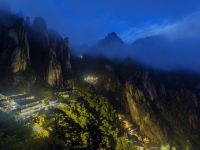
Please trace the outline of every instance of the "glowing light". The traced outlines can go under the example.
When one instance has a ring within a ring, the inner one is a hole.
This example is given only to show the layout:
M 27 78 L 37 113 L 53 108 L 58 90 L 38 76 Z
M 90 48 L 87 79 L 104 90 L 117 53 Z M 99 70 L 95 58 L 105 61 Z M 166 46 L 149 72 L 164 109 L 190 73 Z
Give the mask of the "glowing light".
M 40 133 L 41 129 L 42 128 L 38 125 L 35 125 L 33 128 L 33 129 L 36 133 Z
M 33 132 L 34 131 L 41 137 L 48 137 L 49 136 L 49 132 L 43 128 L 38 124 L 35 124 L 33 128 Z
M 27 100 L 34 100 L 35 98 L 35 96 L 30 96 L 25 98 Z
M 83 55 L 81 54 L 77 56 L 81 59 L 83 59 Z
M 23 96 L 28 93 L 24 92 L 22 92 L 22 93 L 10 95 L 9 97 L 12 97 Z
M 85 81 L 91 84 L 97 84 L 98 82 L 98 80 L 99 78 L 95 76 L 89 75 L 85 77 L 84 76 L 84 81 Z
M 65 99 L 69 98 L 71 96 L 67 93 L 69 92 L 57 92 L 56 95 Z

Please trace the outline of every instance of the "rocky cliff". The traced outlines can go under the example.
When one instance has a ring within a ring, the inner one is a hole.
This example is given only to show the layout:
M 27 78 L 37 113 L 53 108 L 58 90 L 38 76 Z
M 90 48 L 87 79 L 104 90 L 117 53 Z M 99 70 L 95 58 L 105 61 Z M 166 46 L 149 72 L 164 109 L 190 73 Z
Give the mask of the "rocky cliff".
M 13 25 L 9 26 L 10 27 L 1 26 L 1 50 L 1 63 L 2 68 L 9 69 L 11 72 L 15 73 L 20 71 L 24 71 L 29 67 L 30 63 L 30 59 L 29 54 L 30 50 L 28 40 L 27 32 L 24 19 L 16 19 Z
M 0 69 L 10 75 L 13 80 L 15 79 L 16 75 L 21 74 L 21 77 L 26 72 L 31 70 L 35 76 L 36 81 L 43 81 L 47 83 L 51 86 L 58 86 L 62 85 L 63 78 L 66 74 L 70 72 L 71 68 L 69 47 L 67 38 L 63 39 L 59 34 L 54 31 L 49 30 L 43 18 L 39 17 L 36 17 L 31 25 L 29 18 L 25 19 L 20 16 L 10 14 L 6 14 L 5 18 L 10 21 L 1 22 L 0 27 L 0 44 L 1 42 L 0 51 L 0 61 L 1 67 Z
M 98 78 L 98 82 L 91 86 L 95 87 L 95 93 L 99 92 L 110 98 L 110 101 L 118 111 L 128 114 L 133 122 L 137 125 L 142 133 L 149 138 L 151 142 L 161 145 L 168 144 L 182 150 L 187 148 L 197 150 L 200 146 L 198 142 L 200 138 L 199 134 L 200 116 L 199 106 L 200 102 L 199 91 L 197 88 L 200 82 L 200 78 L 199 75 L 192 74 L 188 74 L 185 72 L 166 72 L 154 71 L 143 66 L 139 65 L 134 62 L 127 60 L 122 63 L 113 63 L 110 61 L 99 58 L 92 59 L 86 57 L 78 63 L 78 59 L 73 64 L 73 68 L 77 73 L 79 78 L 83 77 L 86 75 L 90 74 Z
M 200 103 L 199 98 L 198 92 L 196 92 L 195 88 L 198 82 L 190 87 L 188 85 L 180 75 L 162 75 L 161 80 L 158 74 L 155 76 L 145 71 L 136 71 L 128 81 L 126 81 L 124 94 L 127 101 L 128 108 L 130 112 L 132 120 L 139 125 L 140 130 L 148 137 L 153 141 L 160 144 L 168 143 L 175 146 L 179 149 L 185 149 L 189 147 L 189 149 L 197 149 L 200 145 L 198 144 L 199 136 L 200 131 L 199 130 L 200 121 L 199 104 Z M 193 80 L 187 77 L 187 81 L 188 79 Z

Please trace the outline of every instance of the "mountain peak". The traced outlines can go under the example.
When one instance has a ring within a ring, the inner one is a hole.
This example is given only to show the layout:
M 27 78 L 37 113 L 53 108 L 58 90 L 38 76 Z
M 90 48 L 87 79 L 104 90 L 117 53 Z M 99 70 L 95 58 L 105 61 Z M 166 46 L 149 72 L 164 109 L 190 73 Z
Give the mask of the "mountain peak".
M 116 32 L 112 32 L 107 34 L 109 35 L 107 36 L 113 36 L 114 37 L 118 36 Z
M 116 34 L 118 33 L 112 32 L 110 33 L 108 33 L 106 37 L 99 42 L 104 45 L 117 44 L 123 44 L 124 43 L 121 38 Z

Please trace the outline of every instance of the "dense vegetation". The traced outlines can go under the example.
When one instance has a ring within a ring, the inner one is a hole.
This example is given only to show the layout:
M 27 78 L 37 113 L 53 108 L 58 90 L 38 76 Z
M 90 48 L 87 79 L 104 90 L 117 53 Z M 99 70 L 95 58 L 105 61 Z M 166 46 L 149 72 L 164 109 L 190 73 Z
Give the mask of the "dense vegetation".
M 128 138 L 120 124 L 118 117 L 115 111 L 112 107 L 108 102 L 106 98 L 85 92 L 76 91 L 74 95 L 69 98 L 60 98 L 61 103 L 59 104 L 58 108 L 50 110 L 49 113 L 44 113 L 38 117 L 34 124 L 38 124 L 44 131 L 38 136 L 43 137 L 47 136 L 50 140 L 52 147 L 58 147 L 62 149 L 67 148 L 76 148 L 99 149 L 111 148 L 122 149 L 126 149 L 133 148 L 132 144 L 127 142 Z
M 2 133 L 1 147 L 5 149 L 123 149 L 125 150 L 130 149 L 134 149 L 133 143 L 128 140 L 128 135 L 122 127 L 116 112 L 105 97 L 91 93 L 85 90 L 83 91 L 73 91 L 70 95 L 60 96 L 58 98 L 60 103 L 57 108 L 53 108 L 40 113 L 35 116 L 30 122 L 27 128 L 23 123 L 17 122 L 13 119 L 1 119 L 5 124 L 9 124 L 9 126 L 3 124 L 1 125 Z
M 25 126 L 25 123 L 18 121 L 12 116 L 8 114 L 1 112 L 0 113 L 0 123 L 1 121 L 0 128 L 0 149 L 3 150 L 26 150 L 42 148 L 42 145 L 44 145 L 45 141 L 40 141 L 40 140 L 35 138 L 33 133 L 29 127 Z

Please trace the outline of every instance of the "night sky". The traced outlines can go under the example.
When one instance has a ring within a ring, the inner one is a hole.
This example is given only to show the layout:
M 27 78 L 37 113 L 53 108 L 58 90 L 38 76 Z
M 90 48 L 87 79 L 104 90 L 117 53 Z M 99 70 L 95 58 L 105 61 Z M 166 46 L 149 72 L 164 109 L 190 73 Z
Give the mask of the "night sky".
M 32 17 L 37 16 L 43 16 L 46 20 L 49 26 L 55 29 L 60 32 L 63 36 L 69 36 L 72 42 L 77 44 L 94 42 L 108 33 L 114 31 L 118 33 L 125 41 L 130 42 L 134 41 L 137 37 L 143 37 L 159 32 L 164 32 L 156 30 L 163 30 L 166 26 L 170 26 L 178 23 L 194 13 L 197 13 L 200 9 L 200 0 L 3 0 L 9 2 L 11 9 L 15 12 L 22 11 L 24 14 Z
M 69 37 L 71 45 L 93 44 L 104 37 L 110 32 L 116 32 L 126 43 L 131 44 L 138 39 L 160 35 L 164 36 L 166 40 L 161 39 L 158 37 L 153 39 L 155 44 L 146 45 L 142 42 L 142 46 L 136 47 L 129 49 L 124 49 L 120 51 L 111 52 L 112 57 L 116 56 L 131 57 L 141 62 L 159 69 L 171 70 L 172 69 L 191 69 L 200 72 L 200 41 L 199 43 L 200 35 L 200 0 L 4 0 L 0 0 L 2 7 L 4 2 L 8 3 L 11 10 L 16 13 L 20 11 L 26 16 L 30 16 L 32 20 L 36 16 L 41 16 L 45 18 L 49 27 L 55 29 L 64 37 Z

